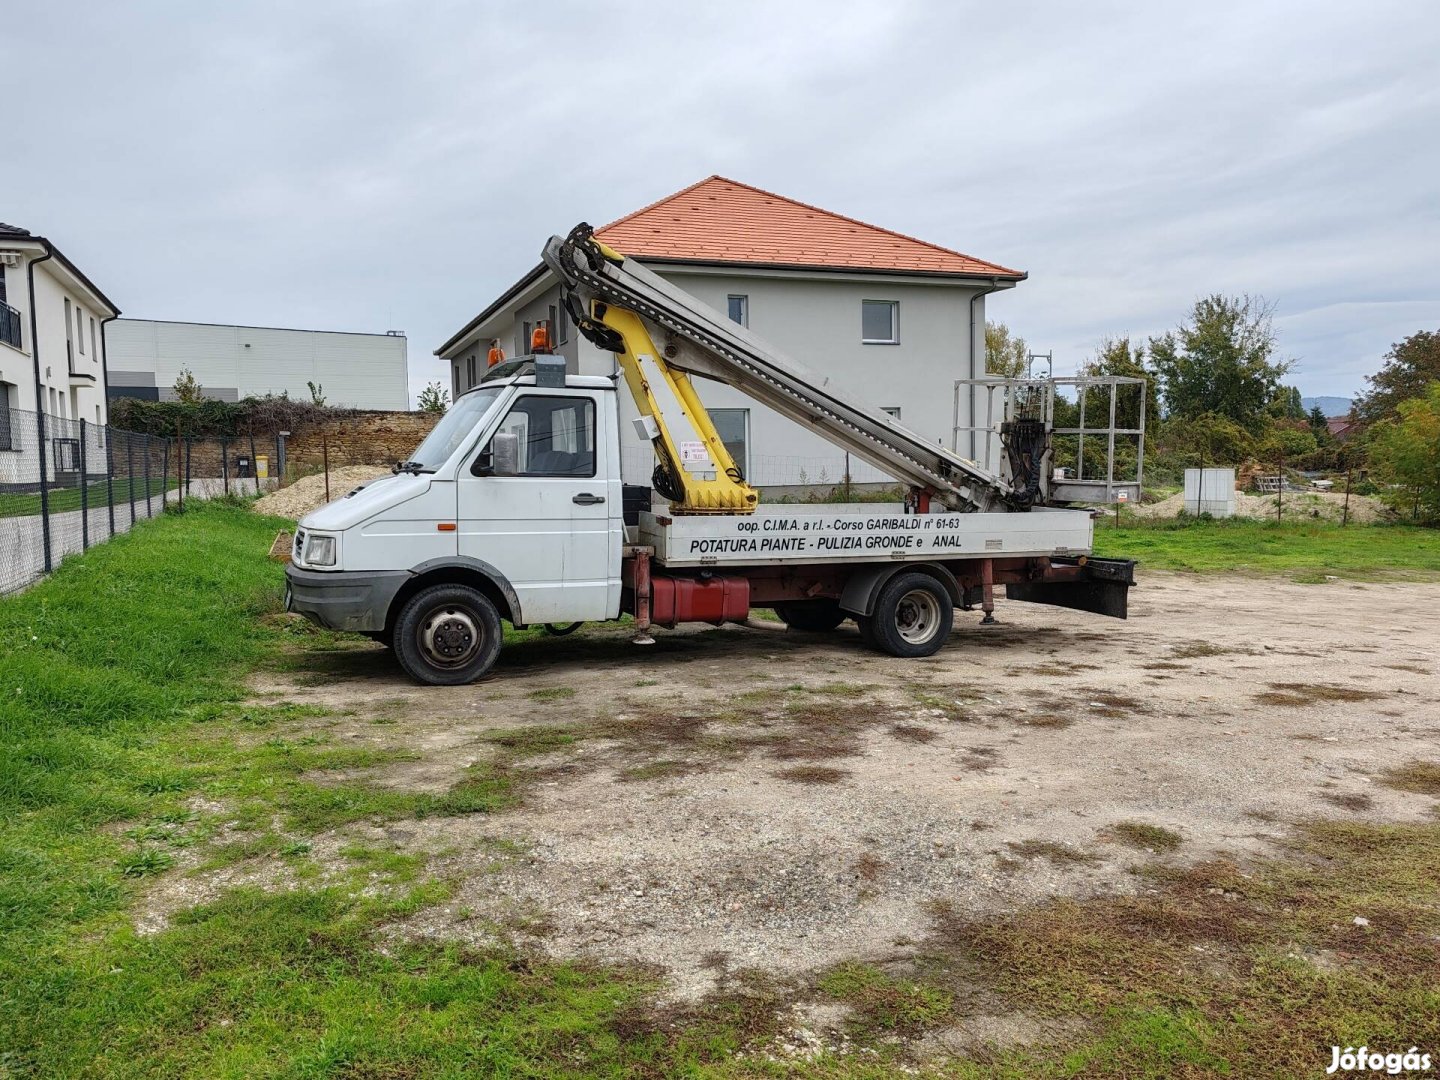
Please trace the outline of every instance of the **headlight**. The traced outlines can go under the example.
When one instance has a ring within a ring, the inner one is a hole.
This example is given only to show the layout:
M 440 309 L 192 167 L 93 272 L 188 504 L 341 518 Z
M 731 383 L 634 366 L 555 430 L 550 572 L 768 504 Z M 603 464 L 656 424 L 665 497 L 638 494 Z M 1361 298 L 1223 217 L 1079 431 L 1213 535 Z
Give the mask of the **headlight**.
M 304 557 L 306 563 L 313 566 L 335 566 L 336 557 L 335 537 L 323 535 L 311 534 L 307 541 Z

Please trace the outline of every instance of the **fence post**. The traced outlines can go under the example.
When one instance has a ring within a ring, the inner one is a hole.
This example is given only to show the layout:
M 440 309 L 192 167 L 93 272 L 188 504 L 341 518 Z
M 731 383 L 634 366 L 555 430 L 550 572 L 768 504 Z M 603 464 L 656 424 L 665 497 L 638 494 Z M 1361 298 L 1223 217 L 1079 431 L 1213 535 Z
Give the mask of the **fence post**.
M 1353 467 L 1347 467 L 1347 471 L 1345 497 L 1342 514 L 1342 527 L 1348 525 L 1348 517 L 1352 478 Z
M 113 434 L 106 424 L 105 429 L 107 504 L 109 535 L 112 539 L 115 534 L 115 525 L 113 479 L 114 464 L 113 457 Z
M 134 486 L 133 440 L 127 432 L 127 473 L 128 497 L 131 525 L 135 525 L 136 517 L 134 502 L 135 497 Z
M 186 436 L 185 442 L 184 483 L 188 493 L 188 488 L 191 482 L 191 473 L 193 442 L 193 438 Z
M 328 453 L 328 437 L 322 434 L 322 458 L 324 474 L 325 497 L 327 504 L 331 501 L 330 496 L 329 476 Z
M 1283 512 L 1283 493 L 1285 480 L 1284 475 L 1284 453 L 1282 448 L 1279 453 L 1279 471 L 1277 491 L 1277 523 L 1282 520 Z
M 39 474 L 44 564 L 45 574 L 50 573 L 52 569 L 51 544 L 47 482 L 47 464 L 46 457 L 47 451 L 45 431 L 45 414 L 41 411 L 37 411 L 37 437 L 39 456 Z
M 147 518 L 153 518 L 153 505 L 150 470 L 150 460 L 151 454 L 150 437 L 147 432 L 145 436 L 144 453 L 145 457 L 144 472 L 145 491 L 147 504 Z
M 82 418 L 79 422 L 80 437 L 79 456 L 80 484 L 80 498 L 82 518 L 82 552 L 88 549 L 88 486 L 86 440 L 86 421 Z
M 221 440 L 221 451 L 222 479 L 224 494 L 228 496 L 229 492 L 228 459 L 228 439 L 222 435 Z
M 258 465 L 253 430 L 249 435 L 251 477 L 254 481 L 255 493 L 257 496 L 261 494 L 258 471 Z
M 170 440 L 167 435 L 162 445 L 162 466 L 161 487 L 162 515 L 165 511 L 168 497 L 168 464 Z

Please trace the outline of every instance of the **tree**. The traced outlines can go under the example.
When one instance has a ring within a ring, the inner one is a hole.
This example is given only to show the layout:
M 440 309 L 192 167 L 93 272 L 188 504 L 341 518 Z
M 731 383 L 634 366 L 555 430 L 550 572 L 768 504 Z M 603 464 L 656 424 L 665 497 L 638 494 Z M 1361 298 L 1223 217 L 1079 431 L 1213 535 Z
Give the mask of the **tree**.
M 448 409 L 449 397 L 448 391 L 443 389 L 440 381 L 434 381 L 427 384 L 417 397 L 417 404 L 419 411 L 434 413 L 443 413 Z
M 1319 443 L 1324 444 L 1330 440 L 1327 418 L 1320 406 L 1316 405 L 1308 412 L 1307 420 L 1311 430 Z
M 1368 425 L 1389 417 L 1397 417 L 1400 402 L 1421 397 L 1426 394 L 1427 385 L 1440 379 L 1440 332 L 1420 331 L 1393 345 L 1385 357 L 1386 362 L 1379 372 L 1366 378 L 1371 390 L 1358 396 L 1353 403 L 1352 416 Z
M 1256 436 L 1268 427 L 1267 406 L 1275 399 L 1291 362 L 1273 360 L 1277 340 L 1272 325 L 1273 306 L 1258 297 L 1228 297 L 1216 294 L 1196 301 L 1189 320 L 1170 333 L 1150 340 L 1151 361 L 1161 384 L 1161 393 L 1169 416 L 1190 419 L 1210 413 L 1226 418 Z
M 194 404 L 204 400 L 203 388 L 198 382 L 189 368 L 182 368 L 172 387 L 177 401 L 188 404 Z
M 1012 378 L 1020 378 L 1026 375 L 1029 364 L 1029 347 L 1023 338 L 1013 335 L 1006 324 L 987 321 L 985 328 L 986 356 L 986 370 L 988 374 Z
M 307 381 L 307 386 L 311 395 L 312 403 L 318 407 L 323 407 L 326 403 L 326 398 L 323 392 L 323 386 L 313 381 Z
M 1269 404 L 1268 409 L 1270 415 L 1279 420 L 1304 420 L 1307 416 L 1303 406 L 1302 395 L 1297 387 L 1289 386 L 1281 386 Z
M 1401 510 L 1417 506 L 1427 521 L 1440 521 L 1440 381 L 1430 383 L 1423 396 L 1400 402 L 1396 407 L 1398 417 L 1381 419 L 1372 429 L 1369 444 L 1369 462 L 1373 477 L 1383 482 L 1399 485 L 1400 490 L 1392 492 L 1389 500 Z

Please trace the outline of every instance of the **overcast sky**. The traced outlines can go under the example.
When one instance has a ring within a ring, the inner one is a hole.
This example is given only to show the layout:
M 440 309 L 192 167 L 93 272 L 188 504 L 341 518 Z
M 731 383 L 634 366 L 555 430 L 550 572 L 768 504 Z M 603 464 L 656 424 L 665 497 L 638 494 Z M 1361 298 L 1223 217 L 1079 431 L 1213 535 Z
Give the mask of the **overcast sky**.
M 432 350 L 537 261 L 543 239 L 584 219 L 599 225 L 715 172 L 1016 268 L 1031 277 L 988 309 L 1068 372 L 1106 335 L 1150 335 L 1174 325 L 1202 293 L 1260 293 L 1275 302 L 1283 352 L 1297 360 L 1295 380 L 1306 394 L 1352 394 L 1399 337 L 1440 323 L 1440 3 L 949 3 L 945 2 L 473 3 L 18 3 L 3 6 L 0 219 L 51 237 L 131 316 L 408 334 L 413 389 L 446 374 Z

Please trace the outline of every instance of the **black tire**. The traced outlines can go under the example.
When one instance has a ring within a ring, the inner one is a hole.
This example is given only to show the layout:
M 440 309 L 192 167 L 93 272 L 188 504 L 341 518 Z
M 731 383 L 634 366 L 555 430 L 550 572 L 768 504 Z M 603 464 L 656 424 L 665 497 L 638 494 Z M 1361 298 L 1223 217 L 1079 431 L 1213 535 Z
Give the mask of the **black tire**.
M 422 590 L 406 602 L 395 623 L 393 650 L 402 667 L 416 681 L 431 685 L 462 685 L 479 679 L 493 667 L 501 648 L 503 634 L 499 614 L 491 601 L 475 589 L 461 585 L 436 585 Z
M 836 629 L 847 616 L 840 608 L 837 600 L 826 598 L 775 603 L 774 608 L 776 615 L 792 629 L 807 632 L 827 632 Z
M 898 574 L 882 590 L 877 599 L 868 630 L 861 628 L 874 647 L 893 656 L 912 658 L 932 655 L 945 645 L 953 626 L 953 603 L 946 588 L 935 579 L 922 573 L 911 572 Z

